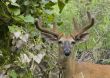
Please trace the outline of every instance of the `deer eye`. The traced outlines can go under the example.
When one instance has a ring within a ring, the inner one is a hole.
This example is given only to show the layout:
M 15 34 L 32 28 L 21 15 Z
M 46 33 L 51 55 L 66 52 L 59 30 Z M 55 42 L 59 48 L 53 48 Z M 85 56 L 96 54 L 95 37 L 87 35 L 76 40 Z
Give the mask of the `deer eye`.
M 58 41 L 59 45 L 60 44 L 64 43 L 62 41 Z
M 75 44 L 75 41 L 72 41 L 71 43 L 72 45 Z

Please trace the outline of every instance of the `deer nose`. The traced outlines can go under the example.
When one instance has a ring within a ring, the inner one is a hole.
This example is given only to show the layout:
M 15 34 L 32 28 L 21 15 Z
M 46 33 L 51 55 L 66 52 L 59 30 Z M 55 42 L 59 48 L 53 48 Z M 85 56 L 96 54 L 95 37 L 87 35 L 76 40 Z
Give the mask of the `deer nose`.
M 71 52 L 69 49 L 65 49 L 64 52 L 65 56 L 69 56 Z

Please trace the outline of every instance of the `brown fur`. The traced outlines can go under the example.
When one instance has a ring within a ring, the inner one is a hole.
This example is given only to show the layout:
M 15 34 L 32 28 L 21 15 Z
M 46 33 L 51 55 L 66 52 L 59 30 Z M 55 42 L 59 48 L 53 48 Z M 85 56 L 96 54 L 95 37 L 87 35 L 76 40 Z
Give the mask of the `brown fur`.
M 62 62 L 62 64 L 64 67 L 63 66 L 64 70 L 63 68 L 64 76 L 64 78 L 110 78 L 110 65 L 103 65 L 97 64 L 87 63 L 85 62 L 79 63 L 70 58 L 69 58 L 64 62 Z

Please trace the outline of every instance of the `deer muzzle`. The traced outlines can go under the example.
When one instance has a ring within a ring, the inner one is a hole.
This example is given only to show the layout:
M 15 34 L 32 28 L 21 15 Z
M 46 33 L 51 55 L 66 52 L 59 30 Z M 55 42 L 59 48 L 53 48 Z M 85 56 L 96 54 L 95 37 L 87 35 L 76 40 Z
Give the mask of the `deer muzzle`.
M 69 42 L 67 41 L 65 42 L 64 43 L 64 52 L 65 56 L 69 56 L 71 53 L 71 47 Z

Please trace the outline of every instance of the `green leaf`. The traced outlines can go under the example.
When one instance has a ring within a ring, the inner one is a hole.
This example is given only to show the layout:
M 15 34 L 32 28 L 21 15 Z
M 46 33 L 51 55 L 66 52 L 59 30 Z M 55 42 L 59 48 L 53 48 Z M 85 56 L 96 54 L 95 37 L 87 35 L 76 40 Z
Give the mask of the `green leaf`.
M 23 29 L 22 28 L 15 25 L 11 25 L 13 26 L 8 26 L 8 28 L 11 33 L 18 32 L 23 32 Z
M 50 1 L 46 4 L 45 5 L 45 9 L 52 9 L 52 5 L 53 6 L 56 4 L 54 2 Z
M 65 3 L 68 3 L 69 0 L 65 0 Z
M 25 16 L 24 20 L 25 22 L 29 22 L 34 24 L 34 18 L 30 15 L 26 15 L 28 16 Z
M 19 5 L 16 3 L 11 3 L 11 6 L 10 4 L 8 8 L 7 8 L 9 12 L 15 15 L 20 15 L 20 5 Z
M 25 1 L 24 4 L 25 5 L 29 5 L 30 4 L 29 1 Z
M 13 3 L 14 3 L 18 0 L 9 0 Z
M 11 5 L 16 7 L 20 7 L 20 5 L 16 3 L 11 3 Z
M 19 15 L 20 13 L 20 9 L 15 9 L 14 11 L 14 15 Z
M 24 20 L 24 16 L 22 15 L 17 16 L 22 20 Z
M 60 10 L 60 14 L 61 13 L 65 5 L 64 2 L 60 1 L 61 0 L 58 0 L 58 6 Z
M 25 19 L 23 15 L 18 15 L 20 16 L 14 16 L 13 18 L 16 22 L 23 23 L 24 23 L 24 19 Z
M 50 0 L 55 3 L 58 1 L 56 0 Z
M 59 27 L 60 26 L 64 23 L 62 22 L 59 22 L 57 23 Z
M 17 78 L 17 75 L 15 71 L 13 69 L 9 74 L 11 78 Z
M 16 15 L 20 15 L 20 8 L 13 7 L 9 9 L 12 14 Z

